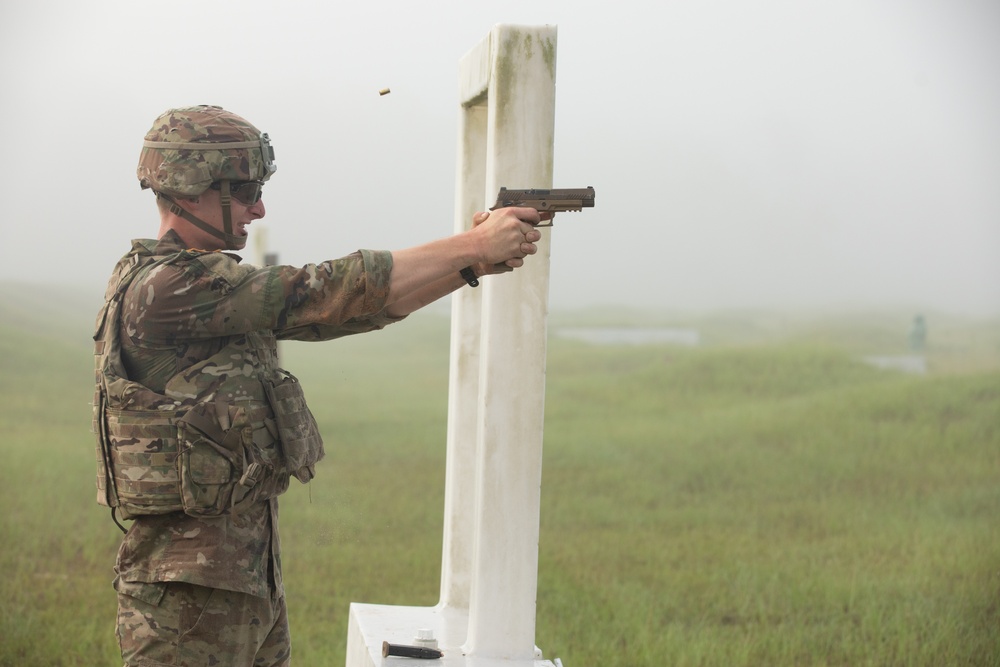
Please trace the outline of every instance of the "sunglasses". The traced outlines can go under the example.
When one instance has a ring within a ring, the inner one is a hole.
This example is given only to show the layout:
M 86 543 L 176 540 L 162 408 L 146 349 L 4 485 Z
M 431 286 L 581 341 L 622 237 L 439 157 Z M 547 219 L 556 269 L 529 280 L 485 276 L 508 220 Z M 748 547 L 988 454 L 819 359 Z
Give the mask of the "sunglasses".
M 233 199 L 246 206 L 252 206 L 260 200 L 262 195 L 262 190 L 264 183 L 261 181 L 232 181 L 229 185 L 230 193 Z M 221 182 L 213 182 L 210 186 L 212 189 L 221 190 Z

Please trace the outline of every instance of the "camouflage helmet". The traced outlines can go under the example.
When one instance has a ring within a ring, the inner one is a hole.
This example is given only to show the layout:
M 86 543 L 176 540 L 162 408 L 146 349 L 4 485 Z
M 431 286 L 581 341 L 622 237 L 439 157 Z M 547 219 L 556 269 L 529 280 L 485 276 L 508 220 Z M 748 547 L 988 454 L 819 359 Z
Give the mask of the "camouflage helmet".
M 207 190 L 214 181 L 266 181 L 276 170 L 273 151 L 268 136 L 243 118 L 216 106 L 201 105 L 192 107 L 170 109 L 159 116 L 145 137 L 137 169 L 137 175 L 141 186 L 169 196 L 195 197 Z

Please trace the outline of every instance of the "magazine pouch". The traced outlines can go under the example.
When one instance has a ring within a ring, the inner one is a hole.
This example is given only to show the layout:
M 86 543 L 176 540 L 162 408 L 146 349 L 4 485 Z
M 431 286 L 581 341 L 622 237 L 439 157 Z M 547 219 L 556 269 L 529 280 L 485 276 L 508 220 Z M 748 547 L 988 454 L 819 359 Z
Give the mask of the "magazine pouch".
M 278 370 L 262 382 L 274 416 L 284 469 L 303 483 L 309 482 L 315 475 L 315 464 L 324 457 L 325 453 L 317 423 L 306 403 L 301 384 L 298 379 L 286 371 Z
M 98 463 L 105 466 L 105 477 L 110 483 L 112 501 L 107 504 L 118 506 L 124 519 L 145 514 L 162 514 L 182 510 L 181 499 L 178 492 L 177 449 L 177 410 L 125 409 L 106 407 L 99 436 L 103 451 Z M 99 500 L 107 498 L 108 489 L 104 488 L 99 495 Z

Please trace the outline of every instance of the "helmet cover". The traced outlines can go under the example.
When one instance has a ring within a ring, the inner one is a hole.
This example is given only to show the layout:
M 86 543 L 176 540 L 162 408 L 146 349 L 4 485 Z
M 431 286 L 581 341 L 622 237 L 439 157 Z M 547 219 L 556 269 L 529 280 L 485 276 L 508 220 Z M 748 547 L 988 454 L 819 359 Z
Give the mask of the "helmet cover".
M 201 105 L 168 110 L 159 116 L 145 137 L 137 169 L 137 176 L 143 189 L 150 188 L 157 192 L 172 196 L 193 197 L 200 195 L 215 181 L 266 181 L 276 169 L 273 149 L 270 145 L 268 136 L 243 118 L 216 106 Z

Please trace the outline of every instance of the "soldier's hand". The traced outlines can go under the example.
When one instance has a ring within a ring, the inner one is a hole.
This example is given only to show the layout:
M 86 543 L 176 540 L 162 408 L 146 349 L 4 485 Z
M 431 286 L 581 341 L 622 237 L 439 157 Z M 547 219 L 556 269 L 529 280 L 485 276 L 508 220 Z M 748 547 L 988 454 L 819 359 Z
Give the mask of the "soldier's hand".
M 534 226 L 543 220 L 551 218 L 550 214 L 541 214 L 533 208 L 511 207 L 488 212 L 478 212 L 473 217 L 473 231 L 479 235 L 481 252 L 484 259 L 473 267 L 478 276 L 510 271 L 523 265 L 524 258 L 537 252 L 536 242 L 541 238 L 541 234 Z

